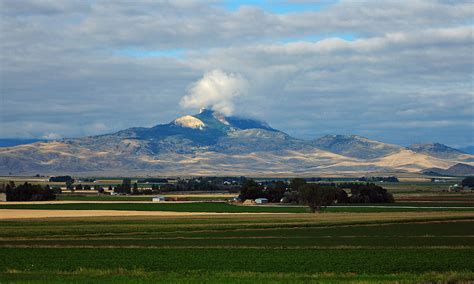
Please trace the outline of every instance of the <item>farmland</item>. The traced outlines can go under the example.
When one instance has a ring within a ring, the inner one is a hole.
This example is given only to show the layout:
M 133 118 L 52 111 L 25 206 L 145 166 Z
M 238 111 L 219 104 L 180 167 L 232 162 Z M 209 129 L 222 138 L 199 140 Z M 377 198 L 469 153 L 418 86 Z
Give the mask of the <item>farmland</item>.
M 423 182 L 385 183 L 394 195 L 397 202 L 388 204 L 343 204 L 330 206 L 323 213 L 311 214 L 306 206 L 274 204 L 246 206 L 224 202 L 237 194 L 221 192 L 194 193 L 172 192 L 163 194 L 181 201 L 152 203 L 151 196 L 123 196 L 99 195 L 96 191 L 64 192 L 58 196 L 58 201 L 0 203 L 0 282 L 25 282 L 44 283 L 67 282 L 162 282 L 256 283 L 293 282 L 429 282 L 472 281 L 474 276 L 474 195 L 471 191 L 457 192 L 442 192 L 446 185 Z
M 222 202 L 191 202 L 181 203 L 177 202 L 159 203 L 142 203 L 113 202 L 67 203 L 53 203 L 27 204 L 0 204 L 0 209 L 32 209 L 55 210 L 121 210 L 144 211 L 161 211 L 184 212 L 204 212 L 227 213 L 308 213 L 309 209 L 304 206 L 287 206 L 277 205 L 255 206 L 247 206 L 235 205 Z M 432 211 L 472 211 L 472 204 L 464 203 L 445 203 L 397 203 L 392 205 L 380 204 L 332 206 L 327 208 L 326 211 L 331 212 L 391 212 Z
M 169 217 L 121 217 L 66 219 L 51 219 L 46 222 L 33 220 L 0 222 L 1 279 L 8 281 L 69 282 L 86 280 L 123 282 L 136 281 L 184 281 L 236 282 L 313 281 L 391 281 L 399 279 L 438 280 L 465 280 L 473 278 L 474 262 L 470 256 L 474 253 L 474 212 L 426 212 L 417 214 L 405 213 L 361 213 L 348 215 L 341 213 L 273 215 L 231 215 L 199 216 L 183 218 Z

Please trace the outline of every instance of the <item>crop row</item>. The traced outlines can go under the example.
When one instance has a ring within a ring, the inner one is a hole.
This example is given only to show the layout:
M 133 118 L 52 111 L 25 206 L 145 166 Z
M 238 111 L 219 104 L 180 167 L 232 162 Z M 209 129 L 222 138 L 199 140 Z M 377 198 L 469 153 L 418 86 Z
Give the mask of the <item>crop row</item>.
M 343 236 L 341 237 L 330 236 L 324 237 L 288 238 L 284 238 L 276 236 L 266 236 L 268 237 L 250 238 L 234 238 L 230 237 L 224 238 L 153 238 L 124 238 L 120 239 L 116 238 L 105 238 L 57 240 L 0 240 L 0 247 L 99 247 L 184 247 L 214 247 L 245 248 L 249 247 L 256 248 L 305 248 L 358 247 L 373 248 L 377 247 L 400 248 L 404 247 L 423 248 L 437 248 L 441 247 L 462 248 L 474 248 L 474 236 L 450 237 L 366 237 Z
M 23 221 L 9 222 L 0 222 L 0 238 L 4 240 L 19 238 L 25 239 L 38 238 L 66 239 L 97 238 L 175 238 L 181 237 L 186 238 L 194 237 L 199 238 L 259 237 L 294 237 L 359 236 L 386 237 L 409 236 L 474 236 L 474 219 L 445 221 L 435 221 L 422 223 L 414 222 L 378 224 L 327 225 L 301 221 L 287 220 L 283 219 L 269 219 L 272 223 L 258 223 L 258 220 L 245 219 L 235 223 L 228 222 L 229 219 L 191 219 L 187 220 L 179 219 L 161 220 L 152 219 L 135 223 L 117 220 L 85 221 L 72 221 L 68 223 L 51 221 L 45 222 L 27 222 Z
M 109 248 L 0 248 L 0 272 L 14 269 L 22 271 L 73 271 L 79 268 L 94 269 L 106 268 L 141 269 L 148 271 L 178 271 L 189 270 L 214 271 L 279 272 L 302 272 L 306 273 L 329 272 L 384 273 L 443 271 L 470 271 L 474 266 L 473 249 L 458 250 L 446 249 L 431 250 L 427 249 L 410 250 L 406 249 L 324 250 L 307 250 L 275 249 L 271 250 L 238 248 L 234 249 L 178 249 L 122 248 L 117 249 Z

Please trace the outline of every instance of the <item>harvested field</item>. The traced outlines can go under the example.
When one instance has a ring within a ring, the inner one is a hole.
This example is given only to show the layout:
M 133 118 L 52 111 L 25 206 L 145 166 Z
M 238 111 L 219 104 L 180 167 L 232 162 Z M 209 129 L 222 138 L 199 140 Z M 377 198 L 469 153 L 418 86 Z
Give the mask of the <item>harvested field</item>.
M 30 209 L 26 210 L 0 209 L 0 220 L 17 219 L 31 219 L 75 217 L 94 217 L 117 216 L 185 216 L 208 215 L 215 215 L 217 213 L 201 212 L 183 212 L 161 211 L 137 211 L 115 210 L 42 210 Z M 218 213 L 219 214 L 230 214 L 228 213 Z M 247 213 L 237 213 L 240 214 L 249 214 Z M 284 213 L 276 213 L 279 214 L 286 214 Z

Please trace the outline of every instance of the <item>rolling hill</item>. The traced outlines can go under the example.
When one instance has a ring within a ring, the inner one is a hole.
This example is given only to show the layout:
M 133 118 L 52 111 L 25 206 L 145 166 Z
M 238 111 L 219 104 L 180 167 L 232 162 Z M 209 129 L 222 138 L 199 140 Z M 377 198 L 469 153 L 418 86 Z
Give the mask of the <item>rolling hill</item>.
M 384 143 L 367 139 L 367 138 L 355 135 L 345 136 L 347 135 L 328 135 L 318 139 L 313 142 L 313 145 L 318 148 L 350 157 L 365 159 L 377 158 L 402 150 L 401 146 Z
M 436 168 L 430 168 L 423 170 L 423 173 L 427 175 L 440 176 L 470 176 L 474 175 L 474 166 L 461 163 L 458 163 L 446 169 Z

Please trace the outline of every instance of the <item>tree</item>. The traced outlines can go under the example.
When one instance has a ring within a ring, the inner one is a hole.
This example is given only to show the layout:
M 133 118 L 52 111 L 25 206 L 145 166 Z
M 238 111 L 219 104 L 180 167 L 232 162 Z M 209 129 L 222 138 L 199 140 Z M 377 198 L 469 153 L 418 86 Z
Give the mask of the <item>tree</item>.
M 265 196 L 266 194 L 266 196 L 270 202 L 280 202 L 280 200 L 284 197 L 286 189 L 286 183 L 285 183 L 281 181 L 277 181 L 268 187 Z
M 78 186 L 77 184 L 75 189 L 78 190 L 83 190 L 83 188 L 82 184 L 78 184 Z
M 66 181 L 66 188 L 69 190 L 73 191 L 74 189 L 73 185 L 74 181 L 73 179 L 69 179 L 67 180 Z
M 266 196 L 265 195 L 262 185 L 260 185 L 250 178 L 249 180 L 246 180 L 242 186 L 241 191 L 239 197 L 241 200 L 250 199 L 255 199 Z
M 57 186 L 54 186 L 51 188 L 55 194 L 61 194 L 62 192 L 61 187 Z
M 54 200 L 56 197 L 54 192 L 48 184 L 44 188 L 39 185 L 33 185 L 29 183 L 25 182 L 23 185 L 17 186 L 13 184 L 8 184 L 6 187 L 6 195 L 7 201 L 35 201 Z
M 124 193 L 130 194 L 131 192 L 131 179 L 129 178 L 124 178 L 122 182 L 122 189 Z
M 469 176 L 471 177 L 467 177 L 462 180 L 462 187 L 468 187 L 472 189 L 474 189 L 474 176 Z
M 132 194 L 136 194 L 135 195 L 139 194 L 138 184 L 135 182 L 133 185 L 133 189 Z
M 307 184 L 299 187 L 299 193 L 300 201 L 304 204 L 308 205 L 313 213 L 316 212 L 321 212 L 322 209 L 330 205 L 335 201 L 336 193 L 336 187 L 332 186 L 313 184 Z
M 291 180 L 290 185 L 291 189 L 295 191 L 298 191 L 302 186 L 307 184 L 305 179 L 301 178 L 295 178 Z
M 336 197 L 337 203 L 349 203 L 349 199 L 348 195 L 345 190 L 341 189 L 337 189 L 336 192 Z
M 386 189 L 380 186 L 376 185 L 372 183 L 343 183 L 338 185 L 339 190 L 340 189 L 346 188 L 350 189 L 351 193 L 349 200 L 350 203 L 393 203 L 394 201 L 393 195 L 389 193 Z
M 95 185 L 94 188 L 99 194 L 104 193 L 104 189 L 103 187 L 99 185 Z
M 125 178 L 124 180 L 123 178 L 122 184 L 117 185 L 114 190 L 114 192 L 128 194 L 132 193 L 131 192 L 131 179 L 129 178 Z
M 282 198 L 284 203 L 290 203 L 297 204 L 299 201 L 299 195 L 297 191 L 291 190 L 286 192 L 285 193 L 283 198 Z
M 54 177 L 50 177 L 49 181 L 52 182 L 65 182 L 72 181 L 70 182 L 74 183 L 74 179 L 70 176 L 58 176 Z

